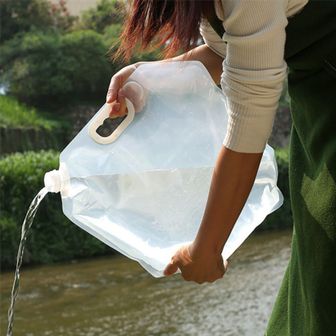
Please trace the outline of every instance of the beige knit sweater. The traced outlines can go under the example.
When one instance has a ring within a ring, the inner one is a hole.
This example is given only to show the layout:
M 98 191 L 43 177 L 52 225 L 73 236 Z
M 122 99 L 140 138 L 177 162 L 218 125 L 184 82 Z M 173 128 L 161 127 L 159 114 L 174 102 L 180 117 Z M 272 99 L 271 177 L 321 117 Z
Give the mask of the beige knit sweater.
M 224 140 L 224 145 L 228 148 L 238 152 L 253 153 L 262 152 L 271 133 L 274 117 L 282 90 L 283 82 L 287 72 L 287 66 L 284 60 L 284 48 L 286 36 L 285 29 L 288 22 L 287 18 L 296 14 L 305 6 L 308 0 L 215 0 L 216 15 L 223 21 L 225 32 L 221 40 L 206 20 L 202 21 L 200 30 L 205 43 L 215 52 L 224 58 L 221 82 L 222 89 L 226 96 L 229 116 L 229 121 L 227 134 Z

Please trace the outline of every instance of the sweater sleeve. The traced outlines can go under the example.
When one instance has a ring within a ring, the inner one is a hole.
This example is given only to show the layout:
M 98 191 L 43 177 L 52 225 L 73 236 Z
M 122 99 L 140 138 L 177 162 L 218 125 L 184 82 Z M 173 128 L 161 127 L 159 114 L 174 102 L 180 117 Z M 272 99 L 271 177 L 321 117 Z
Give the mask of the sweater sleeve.
M 229 117 L 228 130 L 223 144 L 228 148 L 238 152 L 253 153 L 262 152 L 271 133 L 274 118 L 283 86 L 283 82 L 286 75 L 287 66 L 284 60 L 285 28 L 287 24 L 286 10 L 287 0 L 222 0 L 224 15 L 223 23 L 225 31 L 223 39 L 227 44 L 221 83 L 222 89 L 226 96 L 227 106 Z
M 223 58 L 225 58 L 226 52 L 226 44 L 214 30 L 207 20 L 203 19 L 200 26 L 200 33 L 203 39 L 205 44 L 213 51 L 218 55 Z

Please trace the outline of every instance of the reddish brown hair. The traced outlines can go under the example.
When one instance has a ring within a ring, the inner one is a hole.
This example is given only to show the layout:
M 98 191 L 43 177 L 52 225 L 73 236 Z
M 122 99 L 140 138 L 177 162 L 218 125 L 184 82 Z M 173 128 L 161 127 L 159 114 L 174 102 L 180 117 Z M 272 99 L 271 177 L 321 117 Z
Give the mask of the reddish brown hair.
M 214 0 L 133 0 L 129 8 L 129 12 L 125 22 L 124 29 L 120 37 L 121 43 L 114 58 L 122 58 L 129 60 L 135 48 L 138 47 L 143 50 L 147 48 L 154 42 L 154 47 L 164 47 L 164 53 L 165 57 L 169 57 L 175 54 L 179 50 L 187 51 L 196 46 L 199 36 L 199 27 L 202 17 L 206 17 L 211 14 L 214 7 Z

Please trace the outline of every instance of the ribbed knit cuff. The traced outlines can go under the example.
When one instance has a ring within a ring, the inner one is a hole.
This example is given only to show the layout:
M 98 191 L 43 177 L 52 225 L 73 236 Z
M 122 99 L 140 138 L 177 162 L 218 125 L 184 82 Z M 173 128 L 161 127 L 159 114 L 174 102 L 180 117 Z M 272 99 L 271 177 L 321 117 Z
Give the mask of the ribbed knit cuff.
M 272 130 L 274 118 L 283 86 L 283 81 L 286 75 L 286 65 L 284 62 L 284 66 L 278 69 L 271 69 L 254 71 L 230 68 L 225 64 L 221 82 L 223 91 L 226 96 L 228 119 L 229 119 L 227 133 L 223 143 L 228 148 L 237 152 L 252 153 L 259 153 L 263 151 Z
M 246 153 L 262 153 L 272 130 L 276 106 L 273 111 L 267 111 L 267 113 L 260 113 L 254 112 L 248 107 L 231 102 L 229 110 L 228 126 L 226 136 L 223 143 L 225 147 L 226 147 L 237 152 Z

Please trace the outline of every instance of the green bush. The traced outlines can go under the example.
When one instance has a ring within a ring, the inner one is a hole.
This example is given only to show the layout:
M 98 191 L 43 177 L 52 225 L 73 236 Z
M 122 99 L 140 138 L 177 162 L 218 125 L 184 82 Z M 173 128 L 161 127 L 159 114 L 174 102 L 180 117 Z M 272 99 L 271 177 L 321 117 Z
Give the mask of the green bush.
M 75 105 L 99 105 L 104 98 L 111 76 L 125 65 L 120 61 L 111 63 L 109 60 L 120 43 L 120 34 L 125 13 L 125 3 L 121 0 L 101 0 L 96 7 L 84 12 L 81 17 L 76 20 L 68 14 L 64 0 L 59 0 L 58 4 L 53 4 L 46 0 L 13 0 L 0 2 L 0 10 L 5 17 L 2 27 L 0 54 L 0 85 L 4 86 L 10 95 L 14 97 L 20 102 L 49 111 L 62 111 L 66 112 Z M 140 60 L 155 60 L 160 58 L 160 50 L 143 53 L 136 53 L 130 62 L 136 62 Z
M 18 246 L 18 242 L 20 238 L 20 232 L 18 227 L 14 220 L 11 218 L 4 217 L 0 217 L 0 250 L 1 266 L 5 266 L 13 268 L 15 266 L 15 262 Z
M 104 97 L 114 68 L 109 62 L 106 55 L 108 47 L 102 35 L 90 30 L 72 32 L 62 35 L 52 33 L 34 32 L 19 35 L 4 44 L 1 49 L 0 59 L 3 69 L 0 79 L 1 83 L 9 83 L 8 87 L 9 93 L 20 101 L 47 110 L 63 107 L 69 104 L 100 100 Z
M 78 23 L 75 25 L 75 29 L 90 29 L 100 33 L 104 33 L 105 29 L 111 26 L 116 24 L 120 26 L 123 23 L 126 12 L 126 7 L 124 1 L 116 0 L 100 0 L 100 1 L 95 8 L 92 8 L 83 12 Z
M 64 0 L 59 0 L 58 3 L 52 3 L 47 0 L 0 0 L 1 26 L 0 42 L 2 43 L 14 37 L 16 34 L 36 30 L 46 31 L 49 30 L 62 32 L 70 28 L 75 21 L 75 17 L 71 16 L 68 11 Z
M 1 268 L 14 268 L 22 221 L 33 198 L 43 186 L 43 177 L 46 172 L 58 167 L 58 153 L 53 151 L 43 151 L 39 152 L 29 152 L 10 155 L 0 160 L 0 204 Z M 25 263 L 48 263 L 76 258 L 93 256 L 114 252 L 108 247 L 70 222 L 63 214 L 59 194 L 48 194 L 42 202 L 35 219 L 27 244 L 25 256 Z

